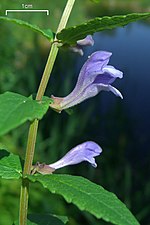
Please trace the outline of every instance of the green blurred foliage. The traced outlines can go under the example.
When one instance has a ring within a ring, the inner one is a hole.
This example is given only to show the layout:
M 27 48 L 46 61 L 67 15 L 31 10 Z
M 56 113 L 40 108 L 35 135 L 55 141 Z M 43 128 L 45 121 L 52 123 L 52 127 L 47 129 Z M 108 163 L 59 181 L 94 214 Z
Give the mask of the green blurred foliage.
M 100 144 L 104 150 L 102 156 L 97 159 L 99 166 L 96 170 L 84 163 L 79 165 L 59 170 L 58 173 L 68 173 L 76 175 L 81 175 L 95 182 L 100 184 L 110 191 L 116 193 L 119 198 L 126 203 L 131 210 L 140 220 L 142 224 L 148 225 L 148 213 L 150 210 L 148 200 L 150 196 L 150 181 L 147 180 L 148 172 L 144 170 L 138 170 L 138 164 L 133 165 L 128 159 L 126 154 L 127 148 L 134 148 L 134 141 L 129 138 L 133 135 L 129 127 L 132 123 L 124 112 L 122 108 L 123 103 L 117 101 L 109 113 L 99 117 L 99 112 L 103 96 L 101 95 L 74 109 L 73 115 L 69 116 L 64 112 L 58 114 L 51 110 L 47 114 L 40 123 L 36 146 L 35 161 L 50 163 L 58 159 L 74 146 L 87 140 L 93 140 Z M 0 22 L 0 28 L 1 32 L 0 39 L 1 46 L 0 65 L 0 94 L 7 90 L 17 92 L 26 96 L 36 93 L 39 83 L 47 58 L 50 47 L 49 42 L 39 35 L 13 24 L 9 24 L 4 22 Z M 56 196 L 43 189 L 41 184 L 31 184 L 30 190 L 29 207 L 29 213 L 49 213 L 63 215 L 68 215 L 70 221 L 69 225 L 86 224 L 91 224 L 98 225 L 107 223 L 96 219 L 87 213 L 81 212 L 74 206 L 66 203 L 60 196 Z M 112 15 L 116 13 L 146 11 L 148 1 L 112 1 L 101 0 L 97 5 L 88 0 L 77 0 L 68 25 L 68 26 L 77 24 L 95 16 L 106 15 Z M 73 88 L 75 80 L 76 56 L 66 51 L 60 50 L 46 93 L 49 97 L 52 94 L 60 96 L 68 94 Z M 14 14 L 10 13 L 9 16 L 25 20 L 38 25 L 44 28 L 50 28 L 55 32 L 66 0 L 44 1 L 30 1 L 28 0 L 24 3 L 32 3 L 35 9 L 50 9 L 50 16 L 35 13 L 29 14 L 18 13 Z M 12 221 L 17 219 L 19 204 L 20 181 L 10 181 L 0 180 L 0 187 L 1 225 L 7 225 L 12 224 Z M 29 124 L 27 123 L 4 136 L 0 138 L 0 147 L 24 157 Z M 14 0 L 9 2 L 1 0 L 0 5 L 1 15 L 4 15 L 5 9 L 21 9 L 22 0 Z M 126 3 L 126 8 L 121 5 Z

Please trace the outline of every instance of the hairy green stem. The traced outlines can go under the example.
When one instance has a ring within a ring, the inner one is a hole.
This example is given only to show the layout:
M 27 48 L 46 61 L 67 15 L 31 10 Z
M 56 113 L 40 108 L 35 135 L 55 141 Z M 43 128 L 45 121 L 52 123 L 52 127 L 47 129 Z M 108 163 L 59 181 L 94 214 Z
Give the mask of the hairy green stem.
M 36 138 L 38 126 L 38 121 L 36 118 L 31 124 L 29 129 L 27 145 L 26 150 L 25 163 L 24 165 L 23 176 L 27 175 L 25 174 L 30 174 L 34 153 Z M 28 204 L 29 186 L 29 181 L 25 178 L 23 178 L 22 181 L 20 197 L 20 205 L 19 220 L 19 224 L 22 225 L 26 225 L 27 217 Z
M 20 199 L 19 221 L 19 225 L 26 225 L 27 223 L 28 199 L 29 193 L 29 182 L 27 178 L 25 178 L 25 176 L 30 174 L 31 172 L 32 165 L 34 154 L 36 140 L 38 125 L 39 120 L 35 119 L 31 124 L 29 129 L 27 145 L 26 152 L 24 167 L 23 172 L 23 176 L 21 188 Z M 48 59 L 45 68 L 39 87 L 36 98 L 36 100 L 41 100 L 45 92 L 50 76 L 52 70 L 55 62 L 58 51 L 58 46 L 57 39 L 55 36 L 55 41 L 52 45 Z M 59 24 L 56 34 L 62 30 L 66 25 L 70 15 L 72 9 L 75 2 L 75 0 L 68 0 Z
M 48 80 L 49 82 L 50 74 L 51 72 L 58 52 L 58 45 L 56 36 L 54 41 L 55 41 L 52 45 L 52 46 L 47 62 L 42 78 L 40 85 L 38 90 L 36 99 L 39 100 L 43 97 L 45 90 L 47 86 Z M 56 34 L 62 30 L 66 25 L 68 20 L 73 6 L 75 2 L 75 0 L 68 0 L 68 1 L 65 8 L 63 13 L 58 27 L 57 30 Z
M 37 93 L 36 100 L 41 100 L 43 96 L 49 80 L 52 69 L 58 52 L 57 42 L 54 42 L 52 45 L 50 53 L 47 61 L 43 75 L 41 81 L 39 88 Z

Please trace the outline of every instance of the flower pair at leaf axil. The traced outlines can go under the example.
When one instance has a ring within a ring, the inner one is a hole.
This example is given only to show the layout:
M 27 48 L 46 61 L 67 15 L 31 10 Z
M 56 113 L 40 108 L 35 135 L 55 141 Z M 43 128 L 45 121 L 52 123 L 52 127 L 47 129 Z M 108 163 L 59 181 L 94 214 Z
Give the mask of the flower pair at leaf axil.
M 53 103 L 50 104 L 50 107 L 59 112 L 60 112 L 65 109 L 67 109 L 76 105 L 88 99 L 89 98 L 96 96 L 100 91 L 110 91 L 121 98 L 123 98 L 123 97 L 119 90 L 114 87 L 111 85 L 116 79 L 117 78 L 121 78 L 123 77 L 123 73 L 121 71 L 110 65 L 108 65 L 109 60 L 112 54 L 112 53 L 105 51 L 96 51 L 98 52 L 94 52 L 91 56 L 89 56 L 87 60 L 81 69 L 81 70 L 79 74 L 77 82 L 74 89 L 73 90 L 70 94 L 65 97 L 56 97 L 52 95 L 51 98 L 53 99 Z
M 105 51 L 98 51 L 89 56 L 87 60 L 81 69 L 75 87 L 71 93 L 65 97 L 56 97 L 52 96 L 53 101 L 50 105 L 50 107 L 59 112 L 63 110 L 74 106 L 84 101 L 89 98 L 96 96 L 100 91 L 110 91 L 121 98 L 123 97 L 119 90 L 111 85 L 117 78 L 123 78 L 123 73 L 112 66 L 108 64 L 112 53 Z M 62 158 L 56 162 L 48 165 L 44 164 L 37 163 L 33 168 L 32 174 L 37 171 L 43 174 L 50 174 L 56 170 L 65 166 L 77 164 L 83 161 L 88 161 L 92 166 L 96 167 L 95 157 L 101 154 L 102 150 L 100 146 L 94 142 L 88 141 L 79 145 L 72 149 Z M 87 41 L 87 39 L 86 39 L 82 41 Z
M 37 164 L 33 166 L 32 173 L 33 174 L 36 172 L 38 172 L 42 174 L 50 174 L 56 170 L 66 166 L 73 165 L 86 161 L 90 163 L 93 167 L 97 167 L 97 165 L 95 161 L 95 157 L 100 155 L 102 151 L 101 147 L 99 145 L 92 141 L 88 141 L 78 145 L 69 151 L 66 155 L 56 162 L 48 165 L 47 164 L 43 164 L 37 163 Z

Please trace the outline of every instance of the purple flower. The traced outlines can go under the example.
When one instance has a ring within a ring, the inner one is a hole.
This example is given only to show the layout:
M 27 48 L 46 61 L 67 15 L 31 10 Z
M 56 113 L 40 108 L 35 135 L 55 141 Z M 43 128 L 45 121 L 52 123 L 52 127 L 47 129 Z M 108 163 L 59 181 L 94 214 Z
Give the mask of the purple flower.
M 100 146 L 94 142 L 90 141 L 88 141 L 78 145 L 69 151 L 66 155 L 56 162 L 48 165 L 42 164 L 37 163 L 33 168 L 33 170 L 32 174 L 38 171 L 40 173 L 45 174 L 49 174 L 56 170 L 57 169 L 67 166 L 77 164 L 83 162 L 81 161 L 86 161 L 90 163 L 93 167 L 97 167 L 97 165 L 94 157 L 98 156 L 101 154 L 102 150 Z
M 71 50 L 76 53 L 80 54 L 82 57 L 84 53 L 82 47 L 87 46 L 93 46 L 94 45 L 94 41 L 91 35 L 87 35 L 84 39 L 80 40 L 78 40 L 76 46 L 74 46 L 70 47 Z
M 90 141 L 88 141 L 83 143 L 79 145 L 78 145 L 72 149 L 62 158 L 56 162 L 52 164 L 49 164 L 50 167 L 56 169 L 54 170 L 61 168 L 65 166 L 77 164 L 82 162 L 83 161 L 88 161 L 93 167 L 97 167 L 97 165 L 94 157 L 99 156 L 102 151 L 102 150 L 99 145 L 94 142 Z
M 97 51 L 90 56 L 81 69 L 76 85 L 74 89 L 70 94 L 65 97 L 56 97 L 52 96 L 53 102 L 50 106 L 57 111 L 60 112 L 64 109 L 66 109 L 78 104 L 89 98 L 93 97 L 99 93 L 101 91 L 110 91 L 121 98 L 123 98 L 122 94 L 116 88 L 111 85 L 116 79 L 117 78 L 121 78 L 123 77 L 123 73 L 112 66 L 108 65 L 109 60 L 112 53 L 104 51 Z

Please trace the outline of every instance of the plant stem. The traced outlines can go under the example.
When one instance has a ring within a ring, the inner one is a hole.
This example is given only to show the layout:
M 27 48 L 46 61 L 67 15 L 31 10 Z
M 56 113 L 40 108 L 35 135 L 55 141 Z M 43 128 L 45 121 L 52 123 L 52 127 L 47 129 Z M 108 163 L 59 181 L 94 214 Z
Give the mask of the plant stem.
M 38 90 L 36 99 L 39 100 L 41 100 L 43 96 L 49 80 L 51 71 L 52 71 L 53 66 L 58 52 L 58 47 L 57 38 L 55 37 L 54 41 L 55 41 L 52 45 L 52 46 L 48 59 L 44 72 L 42 78 L 40 85 Z M 65 8 L 63 13 L 58 27 L 57 30 L 56 34 L 62 30 L 66 25 L 68 20 L 73 6 L 75 2 L 75 0 L 68 0 L 68 1 Z
M 39 88 L 37 93 L 36 100 L 41 100 L 43 96 L 49 80 L 52 69 L 56 58 L 58 52 L 58 48 L 57 46 L 58 44 L 54 42 L 52 45 L 50 53 L 47 61 L 43 75 L 41 81 Z
M 29 129 L 27 145 L 26 149 L 26 153 L 24 166 L 23 175 L 24 176 L 27 174 L 30 174 L 34 153 L 36 138 L 38 126 L 38 121 L 36 118 L 31 124 Z M 19 220 L 19 224 L 21 225 L 25 225 L 27 224 L 26 220 L 27 221 L 28 201 L 29 189 L 29 181 L 25 178 L 23 177 L 22 180 L 21 190 L 20 197 L 20 205 Z
M 26 225 L 27 223 L 28 202 L 29 190 L 29 182 L 27 178 L 25 178 L 25 176 L 30 174 L 31 171 L 34 154 L 36 140 L 38 125 L 39 122 L 36 118 L 31 124 L 29 129 L 27 145 L 26 150 L 25 162 L 24 165 L 22 183 L 21 187 L 20 200 L 19 221 L 19 225 Z M 58 46 L 57 39 L 55 36 L 55 41 L 52 45 L 47 62 L 45 68 L 39 87 L 36 98 L 36 100 L 41 100 L 45 92 L 50 76 L 52 70 L 55 62 L 58 51 Z M 75 2 L 75 0 L 68 0 L 59 24 L 56 34 L 62 30 L 66 25 L 70 15 L 72 9 Z

